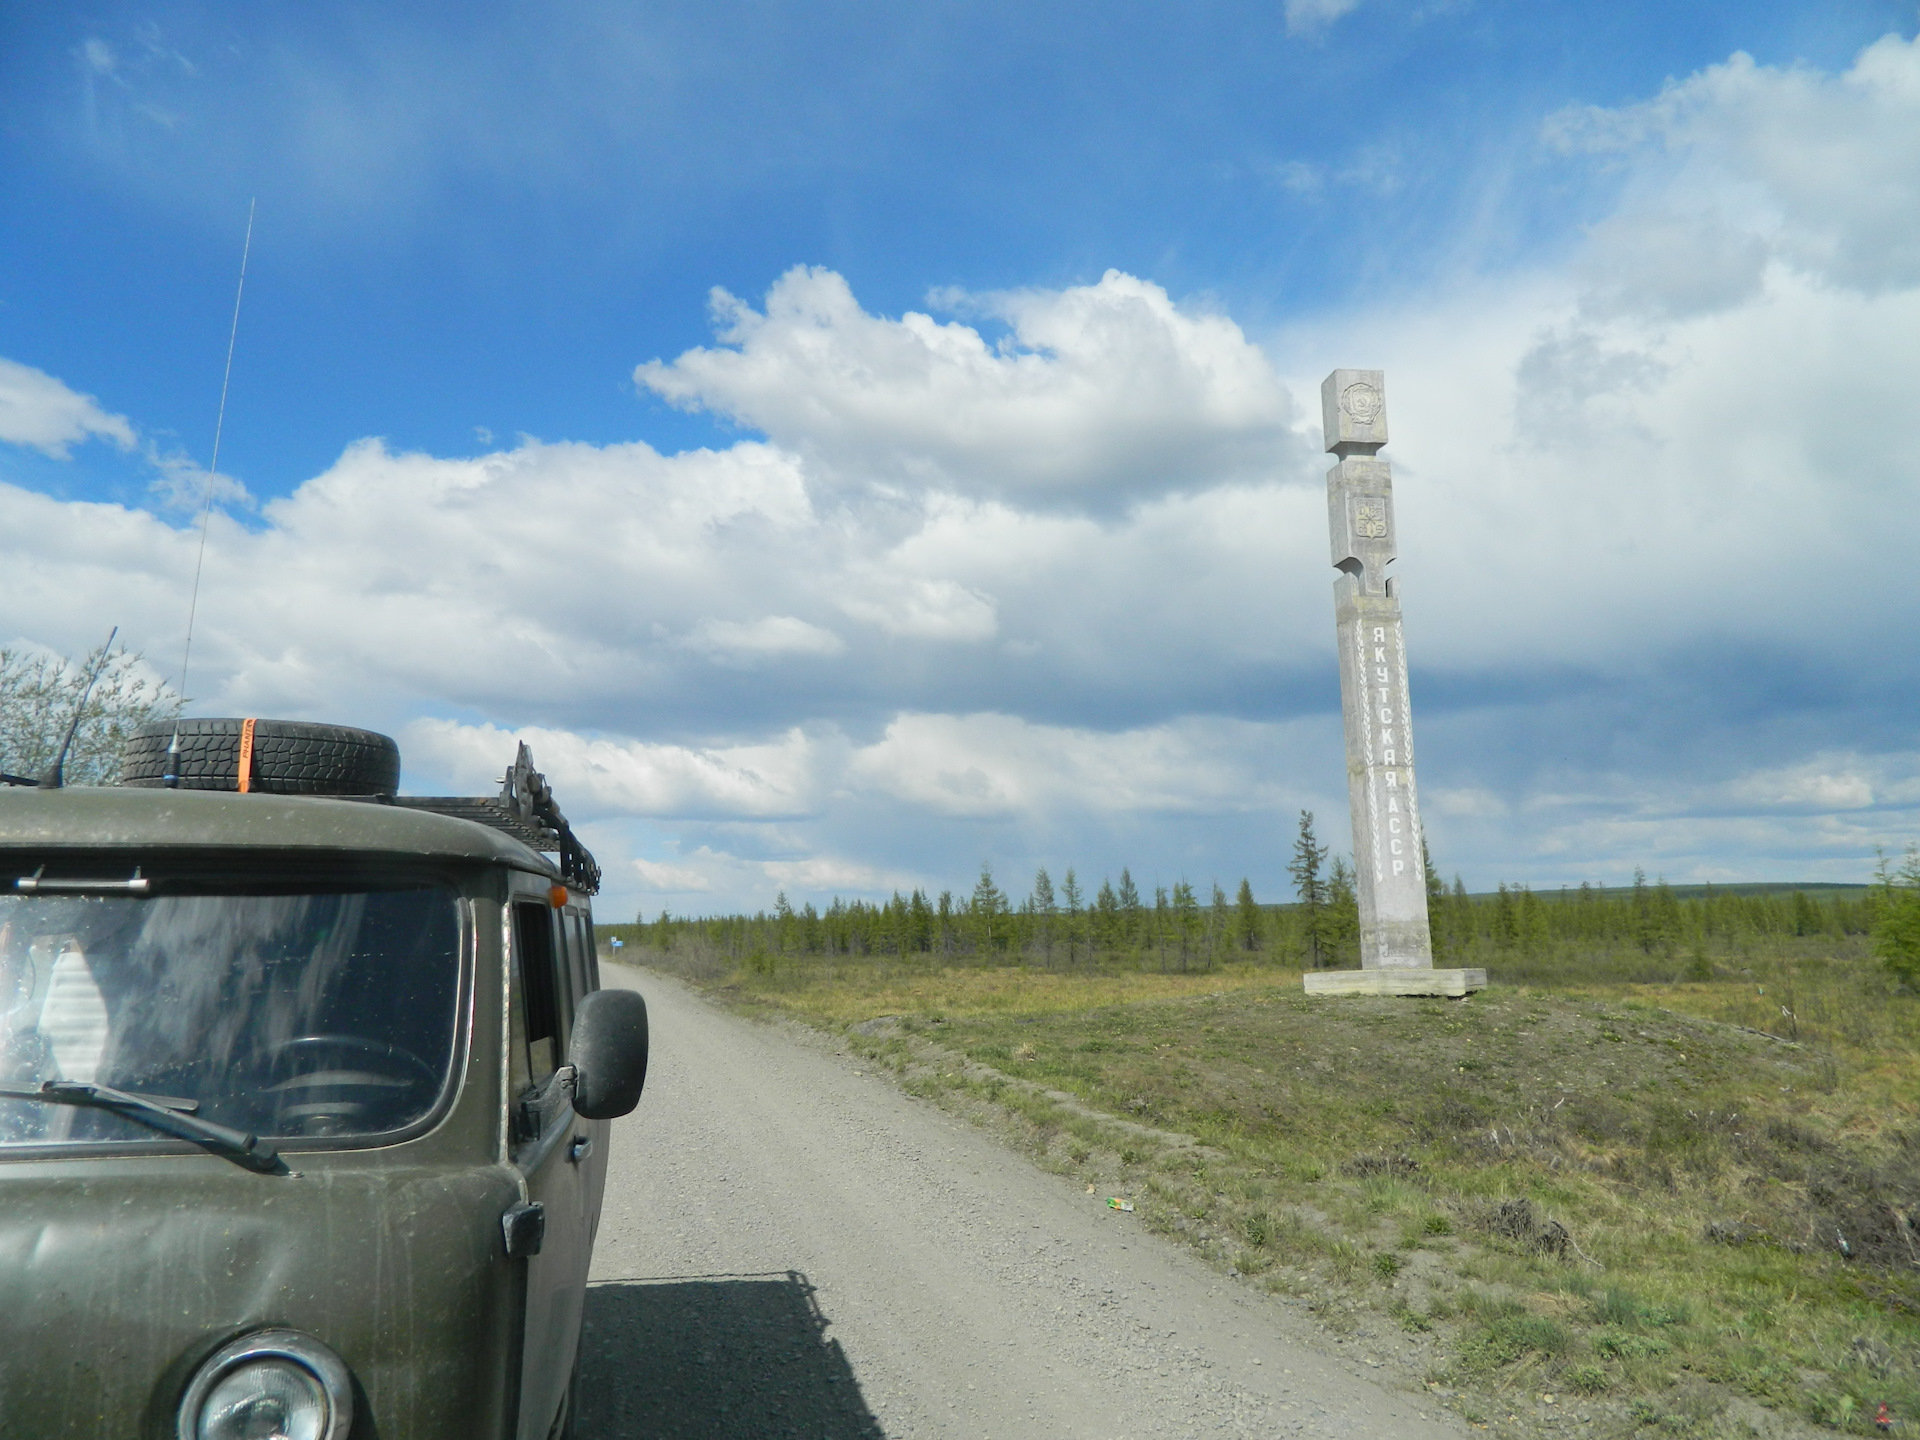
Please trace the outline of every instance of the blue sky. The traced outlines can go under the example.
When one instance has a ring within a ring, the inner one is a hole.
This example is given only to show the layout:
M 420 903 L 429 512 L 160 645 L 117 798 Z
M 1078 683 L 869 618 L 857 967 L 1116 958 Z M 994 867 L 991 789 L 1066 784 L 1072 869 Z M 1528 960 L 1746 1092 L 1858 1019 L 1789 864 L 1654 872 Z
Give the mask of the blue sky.
M 1302 805 L 1345 841 L 1314 389 L 1333 365 L 1387 366 L 1422 779 L 1436 860 L 1473 886 L 1623 879 L 1637 864 L 1675 879 L 1865 878 L 1875 849 L 1920 837 L 1909 560 L 1920 541 L 1912 390 L 1920 340 L 1920 63 L 1912 4 L 1612 6 L 1299 0 L 1260 6 L 10 6 L 0 22 L 0 641 L 78 651 L 116 622 L 164 675 L 175 672 L 247 203 L 258 202 L 191 690 L 198 713 L 274 713 L 372 724 L 401 736 L 412 788 L 479 785 L 524 733 L 610 861 L 607 908 L 687 911 L 966 881 L 983 858 L 1022 886 L 1035 865 L 1283 890 L 1287 832 Z

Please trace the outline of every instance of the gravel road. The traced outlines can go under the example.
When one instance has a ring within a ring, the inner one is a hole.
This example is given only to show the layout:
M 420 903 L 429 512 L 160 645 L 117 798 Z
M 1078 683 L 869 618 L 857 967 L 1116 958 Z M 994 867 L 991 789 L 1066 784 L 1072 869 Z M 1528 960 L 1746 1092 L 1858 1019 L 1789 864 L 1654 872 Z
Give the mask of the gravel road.
M 1237 1436 L 1442 1437 L 1467 1433 L 1458 1418 L 1375 1382 L 1355 1359 L 1335 1355 L 1298 1314 L 1223 1278 L 1119 1212 L 874 1074 L 825 1039 L 733 1017 L 653 973 L 608 966 L 605 982 L 640 988 L 652 1010 L 653 1066 L 640 1111 L 617 1126 L 582 1347 L 580 1440 L 638 1437 L 1052 1437 Z

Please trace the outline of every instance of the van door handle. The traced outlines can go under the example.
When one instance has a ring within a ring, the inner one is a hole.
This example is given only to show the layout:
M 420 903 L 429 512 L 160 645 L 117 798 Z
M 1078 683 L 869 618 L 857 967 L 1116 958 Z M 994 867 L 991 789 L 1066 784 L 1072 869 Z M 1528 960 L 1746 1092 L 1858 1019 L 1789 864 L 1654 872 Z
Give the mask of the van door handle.
M 510 1258 L 520 1258 L 539 1254 L 543 1244 L 545 1227 L 544 1206 L 538 1202 L 521 1202 L 512 1206 L 503 1213 L 501 1220 L 506 1252 Z
M 577 1135 L 572 1138 L 569 1150 L 569 1161 L 577 1165 L 583 1162 L 593 1154 L 593 1139 L 589 1136 Z

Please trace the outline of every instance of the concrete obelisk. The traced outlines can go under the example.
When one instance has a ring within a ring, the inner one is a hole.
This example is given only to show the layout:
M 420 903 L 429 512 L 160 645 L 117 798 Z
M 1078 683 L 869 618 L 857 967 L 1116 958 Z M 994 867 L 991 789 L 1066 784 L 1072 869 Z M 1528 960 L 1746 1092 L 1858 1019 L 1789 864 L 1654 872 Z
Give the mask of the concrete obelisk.
M 1361 971 L 1308 972 L 1305 987 L 1312 993 L 1462 994 L 1485 986 L 1484 971 L 1436 970 L 1433 966 L 1400 600 L 1385 570 L 1396 554 L 1391 468 L 1376 456 L 1388 439 L 1383 372 L 1341 369 L 1330 374 L 1321 387 L 1325 448 L 1338 458 L 1327 479 L 1332 563 L 1341 573 L 1334 586 L 1360 936 Z

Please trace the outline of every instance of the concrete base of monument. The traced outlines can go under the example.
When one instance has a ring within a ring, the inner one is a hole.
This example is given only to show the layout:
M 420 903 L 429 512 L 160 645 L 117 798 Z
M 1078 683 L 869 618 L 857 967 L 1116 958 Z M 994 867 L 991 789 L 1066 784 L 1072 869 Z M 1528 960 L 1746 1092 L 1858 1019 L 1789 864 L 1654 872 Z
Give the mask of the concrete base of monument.
M 1482 969 L 1443 968 L 1384 968 L 1335 971 L 1308 971 L 1303 978 L 1305 991 L 1310 995 L 1383 995 L 1460 997 L 1487 987 L 1487 972 Z

